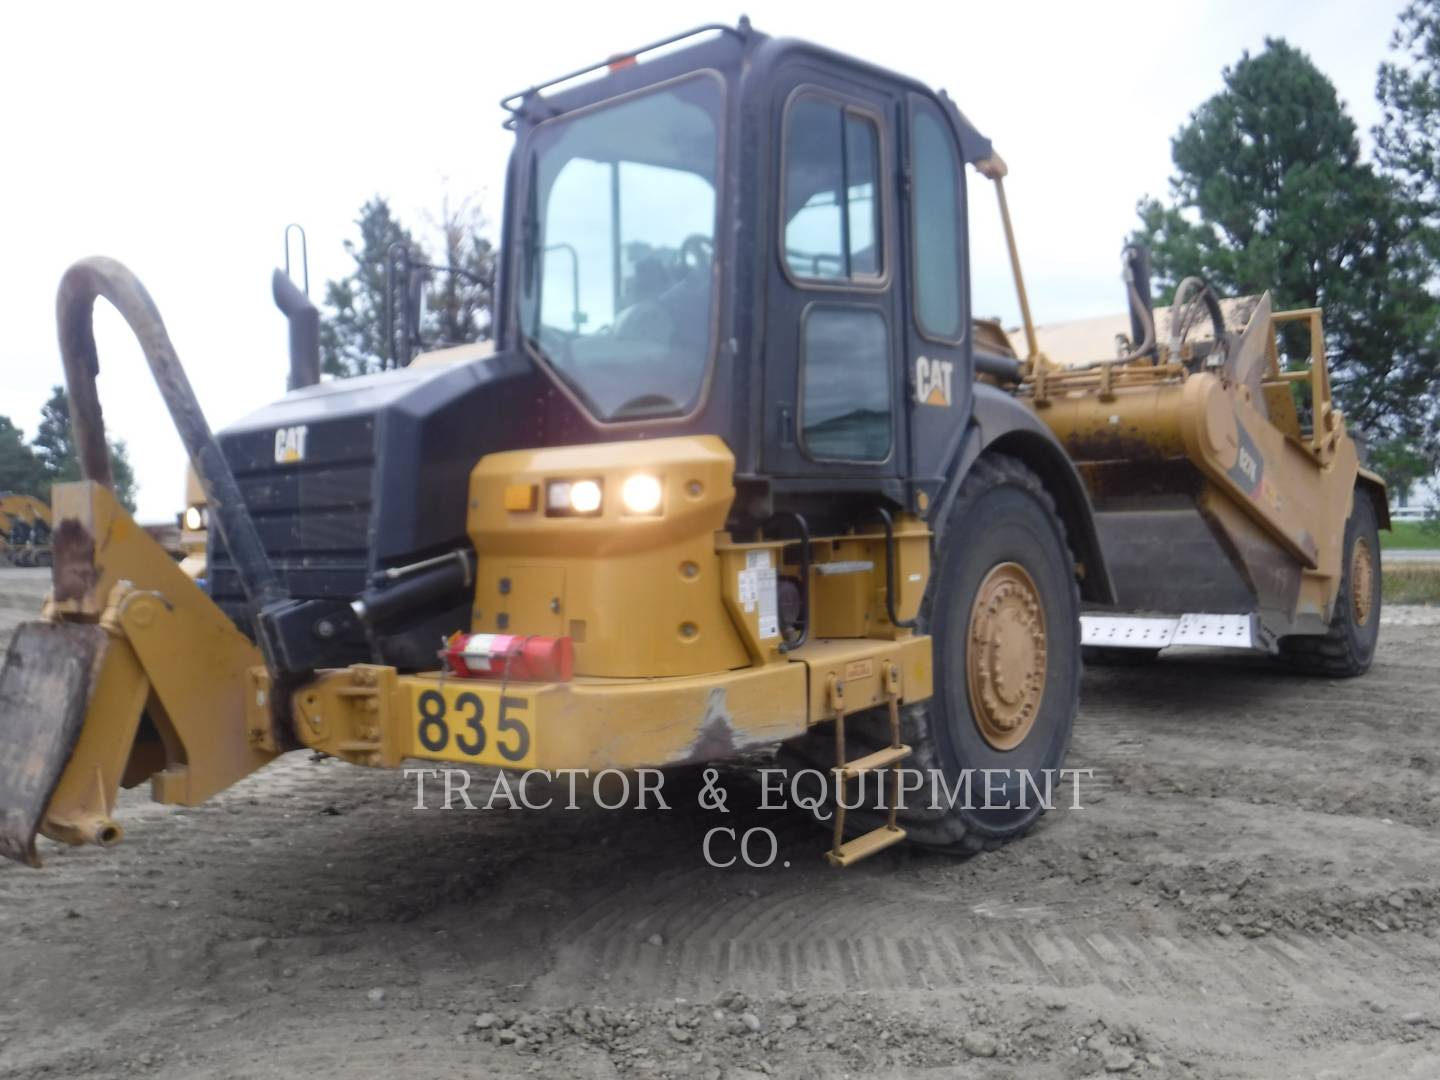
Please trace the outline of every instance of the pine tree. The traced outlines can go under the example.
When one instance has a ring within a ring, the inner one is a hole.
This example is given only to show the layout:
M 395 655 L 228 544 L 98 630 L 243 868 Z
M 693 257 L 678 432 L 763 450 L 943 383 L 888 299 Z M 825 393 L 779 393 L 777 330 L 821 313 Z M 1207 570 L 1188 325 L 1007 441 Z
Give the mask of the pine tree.
M 497 258 L 495 247 L 483 234 L 486 223 L 482 212 L 467 199 L 453 210 L 447 198 L 443 201 L 438 225 L 443 251 L 436 263 L 451 272 L 434 274 L 426 297 L 427 319 L 425 334 L 428 343 L 441 345 L 454 345 L 489 339 L 491 333 Z
M 1433 444 L 1440 424 L 1435 395 L 1440 385 L 1440 357 L 1436 349 L 1440 307 L 1428 289 L 1434 267 L 1403 185 L 1361 160 L 1355 127 L 1330 82 L 1301 51 L 1272 38 L 1261 53 L 1223 70 L 1224 89 L 1199 107 L 1171 142 L 1175 168 L 1168 205 L 1156 199 L 1142 199 L 1136 240 L 1151 247 L 1158 286 L 1166 293 L 1185 275 L 1201 274 L 1223 293 L 1246 295 L 1270 289 L 1278 308 L 1323 306 L 1328 354 L 1336 396 L 1351 425 L 1378 438 L 1401 435 Z
M 321 334 L 322 373 L 342 377 L 360 375 L 380 370 L 391 351 L 385 339 L 385 305 L 387 256 L 392 246 L 398 244 L 417 257 L 421 250 L 411 234 L 395 219 L 386 200 L 377 195 L 363 205 L 355 222 L 360 232 L 360 241 L 346 240 L 344 246 L 356 266 L 348 277 L 326 283 L 324 304 L 331 310 L 322 319 Z
M 402 319 L 406 282 L 394 280 L 394 345 L 385 339 L 387 264 L 392 247 L 398 245 L 407 254 L 425 298 L 417 334 L 427 348 L 483 340 L 489 335 L 493 308 L 496 254 L 492 244 L 483 236 L 484 216 L 468 199 L 452 210 L 448 198 L 442 205 L 438 226 L 441 253 L 435 258 L 394 215 L 387 201 L 378 195 L 363 205 L 356 223 L 360 233 L 360 242 L 346 241 L 345 248 L 355 265 L 348 277 L 326 283 L 321 335 L 322 372 L 341 377 L 365 374 L 380 370 L 395 352 L 403 352 Z
M 1392 38 L 1392 52 L 1404 59 L 1381 63 L 1376 94 L 1382 109 L 1382 122 L 1373 130 L 1377 158 L 1385 170 L 1402 181 L 1431 228 L 1440 227 L 1440 0 L 1417 0 L 1403 10 Z

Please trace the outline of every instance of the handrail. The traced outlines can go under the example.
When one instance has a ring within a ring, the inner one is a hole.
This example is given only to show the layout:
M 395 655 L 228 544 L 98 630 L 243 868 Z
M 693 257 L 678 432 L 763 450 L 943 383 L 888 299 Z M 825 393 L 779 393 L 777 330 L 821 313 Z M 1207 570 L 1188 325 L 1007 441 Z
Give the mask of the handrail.
M 1310 333 L 1310 370 L 1286 372 L 1278 370 L 1278 352 L 1273 378 L 1286 383 L 1310 381 L 1311 389 L 1311 407 L 1312 417 L 1309 450 L 1320 458 L 1333 451 L 1338 440 L 1339 418 L 1334 409 L 1323 327 L 1323 309 L 1315 307 L 1272 313 L 1271 318 L 1273 341 L 1275 323 L 1308 321 Z
M 287 278 L 291 277 L 291 250 L 290 237 L 292 230 L 299 234 L 303 287 L 304 294 L 308 298 L 310 289 L 308 267 L 308 244 L 305 230 L 300 224 L 292 222 L 285 227 L 283 238 L 285 251 L 284 266 L 284 271 Z
M 876 507 L 875 512 L 881 521 L 884 531 L 886 547 L 886 614 L 892 626 L 904 629 L 914 629 L 919 623 L 919 615 L 903 620 L 898 617 L 896 570 L 897 555 L 894 532 L 893 518 L 885 507 Z
M 500 106 L 513 115 L 518 115 L 528 99 L 551 87 L 567 82 L 606 67 L 612 67 L 634 63 L 642 55 L 703 33 L 716 32 L 731 34 L 743 40 L 748 36 L 750 28 L 748 18 L 742 17 L 737 27 L 715 23 L 703 25 L 626 52 L 621 53 L 509 95 L 501 100 Z
M 477 285 L 485 285 L 484 277 L 460 266 L 443 266 L 416 259 L 406 242 L 396 240 L 387 249 L 385 267 L 385 305 L 382 324 L 387 347 L 381 365 L 396 368 L 409 366 L 417 351 L 425 348 L 420 320 L 422 313 L 419 309 L 422 298 L 416 288 L 424 284 L 423 272 L 457 276 Z M 404 343 L 404 358 L 397 352 L 394 313 L 397 282 L 403 289 L 400 336 Z M 403 283 L 397 281 L 397 264 L 403 274 Z

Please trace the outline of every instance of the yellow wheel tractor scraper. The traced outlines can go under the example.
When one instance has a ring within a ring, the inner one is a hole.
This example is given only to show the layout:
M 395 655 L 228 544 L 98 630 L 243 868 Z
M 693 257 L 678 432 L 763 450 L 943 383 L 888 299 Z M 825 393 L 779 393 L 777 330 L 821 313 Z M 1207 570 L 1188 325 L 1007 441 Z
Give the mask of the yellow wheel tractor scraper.
M 0 852 L 35 864 L 37 832 L 68 843 L 116 843 L 116 789 L 148 780 L 158 801 L 194 805 L 295 747 L 381 768 L 416 759 L 523 770 L 660 768 L 716 761 L 780 743 L 786 760 L 830 770 L 829 794 L 869 781 L 885 795 L 836 818 L 829 859 L 842 866 L 902 840 L 968 853 L 1022 834 L 1044 809 L 1032 790 L 1063 765 L 1076 712 L 1083 641 L 1127 645 L 1113 610 L 1175 643 L 1187 618 L 1248 619 L 1246 644 L 1319 662 L 1363 669 L 1378 621 L 1372 491 L 1330 402 L 1321 353 L 1307 373 L 1309 426 L 1291 399 L 1301 376 L 1277 367 L 1270 312 L 1258 308 L 1243 334 L 1162 349 L 1138 331 L 1134 358 L 1066 370 L 1039 355 L 1015 261 L 1027 331 L 1026 356 L 969 312 L 966 163 L 995 181 L 1007 234 L 1002 161 L 949 98 L 911 79 L 806 43 L 767 38 L 744 23 L 683 34 L 506 99 L 515 140 L 506 199 L 493 341 L 425 350 L 413 301 L 427 268 L 392 255 L 387 370 L 354 380 L 315 383 L 315 311 L 293 287 L 276 293 L 291 322 L 293 390 L 273 405 L 212 436 L 149 296 L 120 264 L 100 258 L 77 263 L 62 280 L 57 314 L 84 481 L 54 488 L 53 590 L 40 619 L 17 631 L 0 682 Z M 90 316 L 103 295 L 135 330 L 203 489 L 204 576 L 187 575 L 116 503 L 110 487 Z M 989 770 L 984 799 L 898 799 L 897 769 L 922 770 L 955 791 L 968 770 Z M 1161 591 L 1182 565 L 1198 586 Z M 1213 572 L 1229 583 L 1214 603 L 1203 584 Z

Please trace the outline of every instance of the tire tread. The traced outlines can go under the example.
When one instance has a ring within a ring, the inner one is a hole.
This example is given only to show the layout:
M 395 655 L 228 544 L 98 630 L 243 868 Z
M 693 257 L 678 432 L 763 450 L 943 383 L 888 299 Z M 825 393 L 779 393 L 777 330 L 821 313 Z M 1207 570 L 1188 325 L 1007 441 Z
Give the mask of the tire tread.
M 1290 635 L 1279 639 L 1280 655 L 1292 669 L 1303 674 L 1333 678 L 1347 678 L 1359 676 L 1368 670 L 1374 654 L 1367 658 L 1360 651 L 1350 625 L 1351 557 L 1352 535 L 1347 522 L 1341 584 L 1330 623 L 1324 635 Z M 1382 599 L 1377 589 L 1372 617 L 1378 621 L 1381 613 Z M 1357 507 L 1369 504 L 1360 502 L 1367 496 L 1357 490 L 1355 496 Z M 1375 543 L 1374 558 L 1380 558 L 1379 546 Z M 1377 533 L 1367 539 L 1376 540 Z M 1373 509 L 1368 516 L 1373 521 Z

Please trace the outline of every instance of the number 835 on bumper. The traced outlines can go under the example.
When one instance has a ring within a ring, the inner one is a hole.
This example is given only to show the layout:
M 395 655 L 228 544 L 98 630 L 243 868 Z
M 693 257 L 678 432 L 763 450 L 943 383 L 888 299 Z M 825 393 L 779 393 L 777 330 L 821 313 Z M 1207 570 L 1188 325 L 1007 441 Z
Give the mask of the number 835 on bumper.
M 412 735 L 411 757 L 513 768 L 533 767 L 535 756 L 533 726 L 534 700 L 527 695 L 503 692 L 501 687 L 474 683 L 436 683 L 431 686 L 412 686 L 409 697 Z

